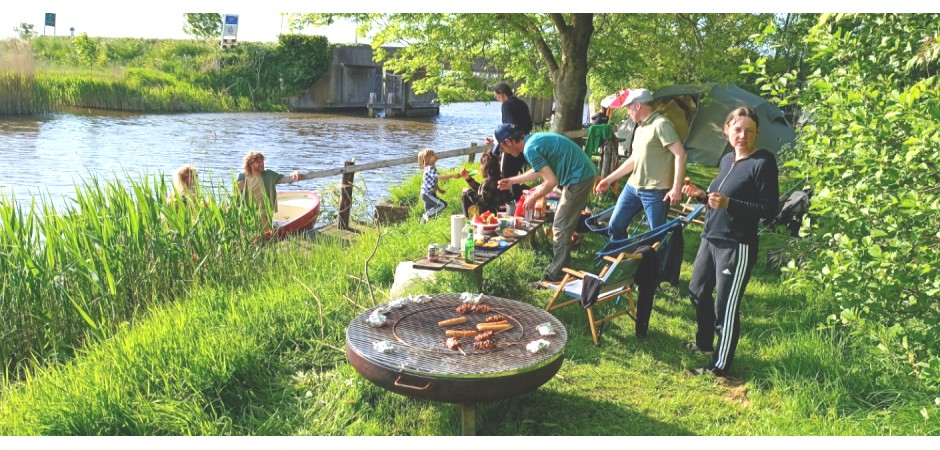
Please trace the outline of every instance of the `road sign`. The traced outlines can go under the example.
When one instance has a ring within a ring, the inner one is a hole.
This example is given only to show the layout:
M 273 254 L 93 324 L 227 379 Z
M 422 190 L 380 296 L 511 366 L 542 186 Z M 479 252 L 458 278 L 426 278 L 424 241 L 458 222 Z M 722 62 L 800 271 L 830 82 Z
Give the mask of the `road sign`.
M 56 15 L 55 13 L 45 13 L 45 26 L 50 26 L 55 27 Z
M 227 49 L 237 44 L 238 15 L 224 14 L 223 27 L 221 37 L 221 49 Z

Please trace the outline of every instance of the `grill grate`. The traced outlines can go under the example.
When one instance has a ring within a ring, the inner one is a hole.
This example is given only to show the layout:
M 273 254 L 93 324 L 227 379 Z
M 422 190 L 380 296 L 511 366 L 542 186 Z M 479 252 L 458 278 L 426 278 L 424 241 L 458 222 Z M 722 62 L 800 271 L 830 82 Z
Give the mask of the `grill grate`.
M 496 377 L 532 371 L 545 366 L 562 355 L 567 336 L 564 326 L 550 313 L 531 305 L 498 297 L 484 296 L 482 301 L 494 310 L 486 314 L 467 314 L 468 323 L 443 329 L 437 325 L 439 321 L 459 316 L 454 309 L 462 303 L 459 294 L 434 294 L 430 302 L 423 304 L 408 303 L 403 309 L 389 311 L 384 327 L 370 328 L 364 321 L 376 308 L 368 310 L 353 320 L 347 329 L 347 346 L 368 361 L 381 367 L 398 372 L 443 378 L 469 378 Z M 474 350 L 472 337 L 461 338 L 463 353 L 445 348 L 445 329 L 475 329 L 475 325 L 494 313 L 506 316 L 514 328 L 495 334 L 496 348 L 488 350 Z M 535 354 L 528 352 L 524 346 L 538 338 L 550 341 L 549 347 Z M 396 347 L 393 352 L 386 354 L 376 351 L 372 344 L 382 340 L 392 341 Z M 553 336 L 542 337 L 536 329 L 537 324 L 549 322 L 557 333 Z

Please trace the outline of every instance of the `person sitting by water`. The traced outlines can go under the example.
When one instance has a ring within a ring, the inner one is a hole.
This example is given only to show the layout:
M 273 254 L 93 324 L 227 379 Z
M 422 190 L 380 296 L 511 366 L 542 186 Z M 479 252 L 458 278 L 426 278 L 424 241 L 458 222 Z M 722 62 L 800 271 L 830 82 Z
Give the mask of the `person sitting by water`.
M 500 206 L 513 201 L 511 191 L 501 190 L 497 187 L 500 179 L 500 159 L 489 151 L 485 151 L 481 157 L 481 170 L 483 178 L 482 184 L 473 179 L 465 169 L 460 174 L 470 186 L 463 189 L 461 200 L 465 216 L 470 217 L 470 207 L 476 205 L 477 215 L 489 210 L 491 214 L 496 215 Z
M 265 168 L 265 157 L 261 152 L 249 151 L 243 159 L 243 172 L 237 176 L 237 185 L 244 199 L 257 206 L 259 212 L 267 212 L 260 216 L 265 227 L 269 224 L 272 214 L 277 211 L 277 196 L 275 185 L 279 184 L 296 182 L 302 179 L 300 172 L 295 170 L 291 175 L 287 176 Z
M 185 203 L 191 203 L 197 196 L 195 188 L 196 174 L 196 170 L 194 166 L 187 164 L 176 169 L 173 179 L 173 190 L 167 195 L 167 203 L 171 203 L 178 201 Z

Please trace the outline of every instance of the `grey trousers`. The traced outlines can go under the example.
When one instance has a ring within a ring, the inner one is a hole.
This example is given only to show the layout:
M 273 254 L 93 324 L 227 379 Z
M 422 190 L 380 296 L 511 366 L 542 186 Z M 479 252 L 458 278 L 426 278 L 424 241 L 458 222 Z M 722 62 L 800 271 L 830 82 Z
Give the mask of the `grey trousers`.
M 546 271 L 548 277 L 554 279 L 560 279 L 563 273 L 562 268 L 567 266 L 571 250 L 571 237 L 577 227 L 581 212 L 585 207 L 594 186 L 595 176 L 588 180 L 575 185 L 570 185 L 563 188 L 561 196 L 556 212 L 552 229 L 554 237 L 553 250 L 553 259 Z

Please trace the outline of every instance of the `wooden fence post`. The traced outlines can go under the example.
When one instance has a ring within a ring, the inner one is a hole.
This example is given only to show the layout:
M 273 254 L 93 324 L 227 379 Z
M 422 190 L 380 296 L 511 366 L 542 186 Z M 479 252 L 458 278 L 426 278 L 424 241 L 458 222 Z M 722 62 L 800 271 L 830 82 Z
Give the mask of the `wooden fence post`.
M 350 215 L 352 203 L 352 194 L 354 183 L 354 172 L 351 171 L 343 173 L 341 185 L 341 192 L 339 209 L 338 214 L 337 227 L 339 230 L 350 231 Z M 355 164 L 355 159 L 345 161 L 344 165 L 344 169 Z
M 468 163 L 473 163 L 475 160 L 475 153 L 470 153 L 468 156 Z M 475 142 L 471 142 L 470 145 L 470 147 L 477 147 L 477 143 Z

